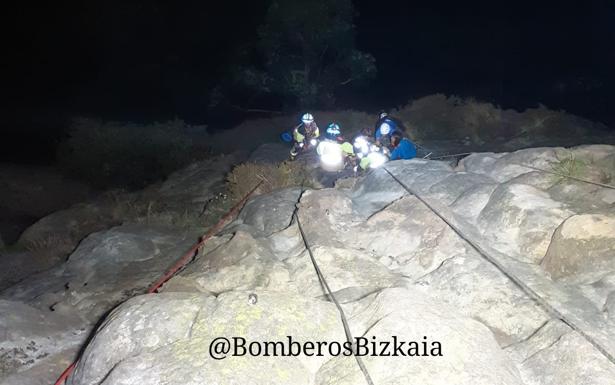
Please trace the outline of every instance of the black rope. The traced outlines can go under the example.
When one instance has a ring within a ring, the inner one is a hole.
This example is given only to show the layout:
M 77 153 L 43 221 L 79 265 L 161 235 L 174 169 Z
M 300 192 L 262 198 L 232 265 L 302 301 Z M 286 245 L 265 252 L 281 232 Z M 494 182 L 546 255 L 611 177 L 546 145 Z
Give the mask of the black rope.
M 352 335 L 343 309 L 335 297 L 317 263 L 307 239 L 296 211 L 295 210 L 294 216 L 297 222 L 302 239 L 321 284 L 326 289 L 327 293 L 337 308 L 339 312 L 346 336 L 348 342 L 355 346 L 354 339 Z M 353 355 L 368 385 L 374 385 L 365 365 L 360 356 L 358 356 L 356 350 Z
M 458 227 L 445 217 L 422 197 L 391 173 L 386 167 L 382 167 L 392 178 L 410 194 L 415 196 L 421 202 L 432 212 L 444 222 L 462 239 L 466 242 L 487 261 L 495 266 L 499 270 L 523 291 L 540 305 L 544 307 L 548 312 L 565 323 L 580 334 L 612 363 L 615 363 L 615 357 L 597 341 L 586 333 L 573 322 L 551 305 L 538 294 L 518 278 L 507 271 L 505 267 L 500 264 L 496 259 L 491 257 L 483 248 L 463 233 Z
M 474 153 L 468 152 L 464 152 L 466 153 L 460 153 L 445 155 L 434 157 L 433 157 L 429 159 L 435 160 L 448 158 L 455 157 L 464 157 Z

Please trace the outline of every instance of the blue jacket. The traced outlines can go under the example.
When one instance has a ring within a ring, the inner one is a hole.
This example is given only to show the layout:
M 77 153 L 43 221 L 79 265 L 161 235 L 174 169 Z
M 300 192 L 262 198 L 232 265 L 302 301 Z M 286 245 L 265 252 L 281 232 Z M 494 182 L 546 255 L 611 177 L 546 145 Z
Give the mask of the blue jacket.
M 390 137 L 394 132 L 399 131 L 399 128 L 397 122 L 387 117 L 385 117 L 385 118 L 379 121 L 374 135 L 376 140 L 379 140 L 382 135 L 381 131 L 381 127 L 383 123 L 387 123 L 390 127 L 390 131 L 386 135 Z
M 409 140 L 405 138 L 401 138 L 399 145 L 391 152 L 390 160 L 407 159 L 413 159 L 416 155 L 416 149 L 413 143 Z

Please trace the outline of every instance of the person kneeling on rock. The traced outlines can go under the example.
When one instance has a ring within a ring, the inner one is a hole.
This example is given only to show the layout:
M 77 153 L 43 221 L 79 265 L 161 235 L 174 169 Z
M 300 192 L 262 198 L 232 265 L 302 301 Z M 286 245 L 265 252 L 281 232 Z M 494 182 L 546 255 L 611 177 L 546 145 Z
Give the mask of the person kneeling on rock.
M 380 116 L 379 120 L 377 121 L 374 133 L 374 137 L 376 142 L 379 146 L 382 145 L 387 147 L 391 147 L 391 141 L 393 133 L 402 133 L 404 130 L 401 124 L 398 120 L 391 117 L 386 113 L 382 112 Z
M 330 123 L 325 132 L 324 140 L 319 143 L 316 150 L 321 162 L 321 166 L 327 171 L 341 171 L 345 166 L 347 161 L 354 159 L 354 152 L 352 144 L 345 141 L 341 133 L 340 126 L 336 123 Z
M 316 145 L 316 141 L 320 134 L 319 129 L 314 120 L 313 114 L 305 113 L 301 119 L 301 123 L 293 131 L 293 145 L 290 152 L 290 159 L 294 160 L 299 153 L 301 151 Z
M 409 159 L 416 157 L 416 148 L 414 144 L 408 139 L 403 137 L 400 132 L 394 132 L 391 137 L 391 145 L 393 149 L 391 153 L 390 160 Z

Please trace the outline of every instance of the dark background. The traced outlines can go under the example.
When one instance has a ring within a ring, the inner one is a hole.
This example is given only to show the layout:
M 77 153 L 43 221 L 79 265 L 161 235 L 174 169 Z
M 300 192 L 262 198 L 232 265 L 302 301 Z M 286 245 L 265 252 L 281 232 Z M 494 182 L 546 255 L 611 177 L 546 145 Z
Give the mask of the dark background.
M 0 160 L 26 162 L 52 161 L 57 141 L 62 138 L 69 117 L 77 115 L 144 122 L 180 118 L 192 123 L 207 123 L 214 127 L 228 127 L 246 116 L 236 111 L 213 114 L 208 110 L 208 92 L 223 77 L 238 46 L 253 39 L 267 8 L 267 0 L 208 2 L 204 1 L 116 0 L 98 1 L 75 1 L 35 3 L 25 1 L 13 6 L 3 6 L 3 65 Z M 340 108 L 350 107 L 372 111 L 403 104 L 410 99 L 438 92 L 474 97 L 517 109 L 543 104 L 615 126 L 611 92 L 615 81 L 615 5 L 606 1 L 561 2 L 513 1 L 428 1 L 355 0 L 358 49 L 374 54 L 379 72 L 376 81 L 367 89 L 346 92 L 338 98 Z M 270 100 L 264 104 L 244 107 L 277 109 L 280 101 Z

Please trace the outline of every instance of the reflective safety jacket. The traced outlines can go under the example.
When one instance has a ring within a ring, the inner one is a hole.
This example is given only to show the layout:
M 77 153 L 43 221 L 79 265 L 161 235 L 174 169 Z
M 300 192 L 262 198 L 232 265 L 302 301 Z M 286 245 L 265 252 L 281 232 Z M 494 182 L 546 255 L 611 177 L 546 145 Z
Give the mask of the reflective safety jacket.
M 315 122 L 308 125 L 303 123 L 301 124 L 293 130 L 293 138 L 295 142 L 300 143 L 304 141 L 307 136 L 308 140 L 319 137 L 320 135 L 319 129 Z
M 360 169 L 367 170 L 370 164 L 370 158 L 366 156 L 366 157 L 361 158 L 359 165 L 362 168 Z
M 342 152 L 346 155 L 354 155 L 354 149 L 352 144 L 348 142 L 343 142 L 340 146 L 342 150 Z
M 339 143 L 335 141 L 327 140 L 323 140 L 325 141 L 321 141 L 317 148 L 317 154 L 320 155 L 326 151 L 329 146 L 334 146 L 338 148 L 342 151 L 343 155 L 348 156 L 354 155 L 354 150 L 352 145 L 348 142 Z
M 375 132 L 374 136 L 376 140 L 380 140 L 380 139 L 383 135 L 381 131 L 382 124 L 387 123 L 385 124 L 389 124 L 390 130 L 386 135 L 390 138 L 393 133 L 396 132 L 401 132 L 399 127 L 397 123 L 392 119 L 388 117 L 385 117 L 378 122 Z

